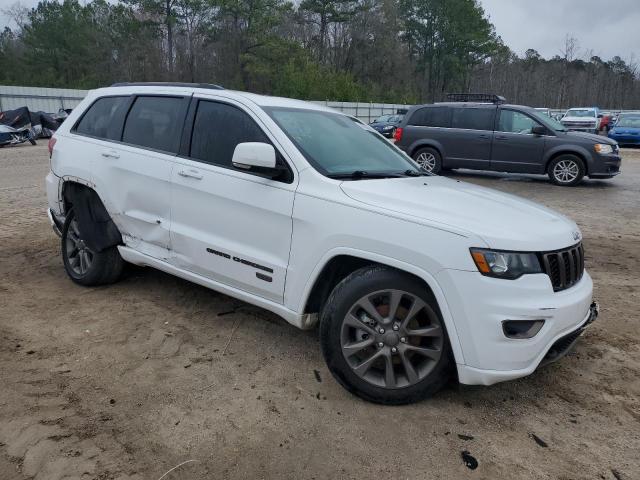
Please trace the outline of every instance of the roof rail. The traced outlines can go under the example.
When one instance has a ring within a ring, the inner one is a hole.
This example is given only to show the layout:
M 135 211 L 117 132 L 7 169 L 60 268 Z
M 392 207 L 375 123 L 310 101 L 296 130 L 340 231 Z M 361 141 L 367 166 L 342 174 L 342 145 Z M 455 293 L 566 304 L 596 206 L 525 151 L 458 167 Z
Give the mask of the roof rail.
M 478 102 L 487 103 L 502 104 L 506 103 L 506 99 L 504 97 L 493 94 L 477 93 L 448 93 L 446 96 L 449 101 L 456 102 Z
M 175 82 L 119 82 L 111 85 L 111 87 L 141 86 L 160 86 L 165 87 L 169 86 L 174 87 L 179 87 L 198 88 L 220 90 L 225 89 L 219 85 L 204 83 L 197 83 Z

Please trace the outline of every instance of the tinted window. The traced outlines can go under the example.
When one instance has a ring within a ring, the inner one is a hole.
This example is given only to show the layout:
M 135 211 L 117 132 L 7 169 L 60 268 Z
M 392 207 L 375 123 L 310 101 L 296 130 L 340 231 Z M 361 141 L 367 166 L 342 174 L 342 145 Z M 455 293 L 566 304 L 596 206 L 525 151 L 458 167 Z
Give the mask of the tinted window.
M 504 132 L 527 134 L 531 134 L 533 127 L 540 124 L 530 117 L 520 112 L 509 110 L 501 110 L 500 116 L 498 130 Z
M 94 102 L 82 117 L 74 132 L 100 138 L 114 140 L 120 140 L 122 125 L 122 120 L 130 97 L 125 96 L 123 97 L 107 97 L 101 98 Z
M 416 111 L 412 116 L 409 123 L 410 125 L 434 127 L 448 127 L 449 125 L 450 108 L 446 107 L 428 107 Z
M 495 112 L 495 108 L 453 108 L 452 121 L 452 128 L 479 130 L 493 130 L 494 116 Z
M 126 119 L 122 141 L 128 143 L 172 153 L 177 153 L 184 115 L 184 99 L 175 97 L 137 97 Z
M 204 101 L 199 101 L 192 134 L 190 156 L 196 159 L 228 167 L 232 167 L 232 159 L 235 148 L 239 143 L 248 142 L 259 142 L 270 143 L 269 139 L 249 116 L 238 108 L 226 104 Z

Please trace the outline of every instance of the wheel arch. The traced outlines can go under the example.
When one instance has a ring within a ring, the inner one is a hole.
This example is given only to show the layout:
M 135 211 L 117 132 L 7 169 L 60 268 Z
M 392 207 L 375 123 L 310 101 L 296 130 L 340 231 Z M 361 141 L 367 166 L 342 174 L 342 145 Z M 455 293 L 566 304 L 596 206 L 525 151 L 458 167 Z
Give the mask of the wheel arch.
M 73 179 L 65 179 L 61 187 L 61 204 L 65 217 L 72 207 L 79 220 L 81 232 L 92 250 L 99 252 L 116 245 L 122 244 L 122 237 L 98 194 L 90 183 L 75 178 Z
M 545 161 L 544 173 L 549 173 L 549 166 L 554 160 L 560 156 L 565 155 L 572 155 L 578 157 L 583 163 L 585 167 L 585 176 L 589 174 L 590 168 L 589 162 L 588 153 L 582 149 L 567 149 L 563 148 L 549 152 Z
M 301 311 L 305 314 L 318 313 L 331 292 L 338 283 L 352 272 L 366 266 L 373 265 L 379 265 L 392 268 L 415 278 L 429 290 L 437 302 L 447 329 L 452 350 L 456 363 L 465 363 L 457 331 L 443 291 L 436 279 L 433 275 L 418 267 L 396 259 L 370 252 L 344 248 L 338 248 L 327 253 L 314 269 L 303 293 L 300 305 Z
M 434 140 L 428 139 L 424 139 L 418 141 L 411 145 L 407 152 L 409 156 L 413 158 L 413 156 L 417 150 L 427 147 L 435 149 L 439 154 L 442 161 L 445 159 L 443 146 L 438 142 Z

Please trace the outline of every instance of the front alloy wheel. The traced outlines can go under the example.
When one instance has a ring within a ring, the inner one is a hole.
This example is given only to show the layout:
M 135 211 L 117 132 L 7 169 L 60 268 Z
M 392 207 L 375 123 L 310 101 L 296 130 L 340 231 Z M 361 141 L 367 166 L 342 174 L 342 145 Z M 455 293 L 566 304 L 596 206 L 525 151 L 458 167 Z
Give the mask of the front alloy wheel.
M 437 302 L 426 286 L 418 279 L 400 271 L 383 266 L 368 266 L 354 272 L 337 285 L 326 302 L 321 315 L 320 334 L 323 355 L 332 374 L 347 390 L 369 401 L 386 404 L 404 404 L 420 400 L 434 393 L 441 388 L 448 379 L 452 362 L 448 337 Z
M 437 315 L 423 300 L 408 292 L 400 290 L 382 290 L 362 297 L 352 305 L 343 321 L 341 336 L 341 348 L 346 361 L 358 376 L 372 385 L 389 389 L 414 385 L 427 376 L 438 362 L 442 354 L 443 332 Z
M 566 186 L 572 186 L 576 185 L 581 181 L 585 174 L 585 169 L 584 164 L 581 159 L 573 155 L 562 155 L 551 162 L 548 171 L 550 179 L 557 185 Z

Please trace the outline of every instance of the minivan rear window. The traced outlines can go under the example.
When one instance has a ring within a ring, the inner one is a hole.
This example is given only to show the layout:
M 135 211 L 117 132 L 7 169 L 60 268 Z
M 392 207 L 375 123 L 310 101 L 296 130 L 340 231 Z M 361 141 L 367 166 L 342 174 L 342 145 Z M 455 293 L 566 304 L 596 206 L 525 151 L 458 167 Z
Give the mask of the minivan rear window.
M 479 108 L 457 107 L 453 109 L 451 125 L 452 128 L 475 130 L 481 130 L 492 131 L 494 127 L 494 123 L 496 108 Z
M 409 124 L 415 126 L 438 127 L 449 127 L 450 119 L 450 108 L 446 107 L 427 107 L 418 110 L 412 115 Z
M 185 104 L 183 98 L 179 97 L 149 96 L 139 96 L 135 101 L 128 115 L 125 123 L 122 142 L 175 154 L 178 150 L 185 112 L 184 108 Z
M 120 140 L 122 128 L 122 122 L 130 97 L 128 96 L 101 97 L 94 102 L 84 114 L 77 125 L 74 131 L 76 133 L 107 140 Z

